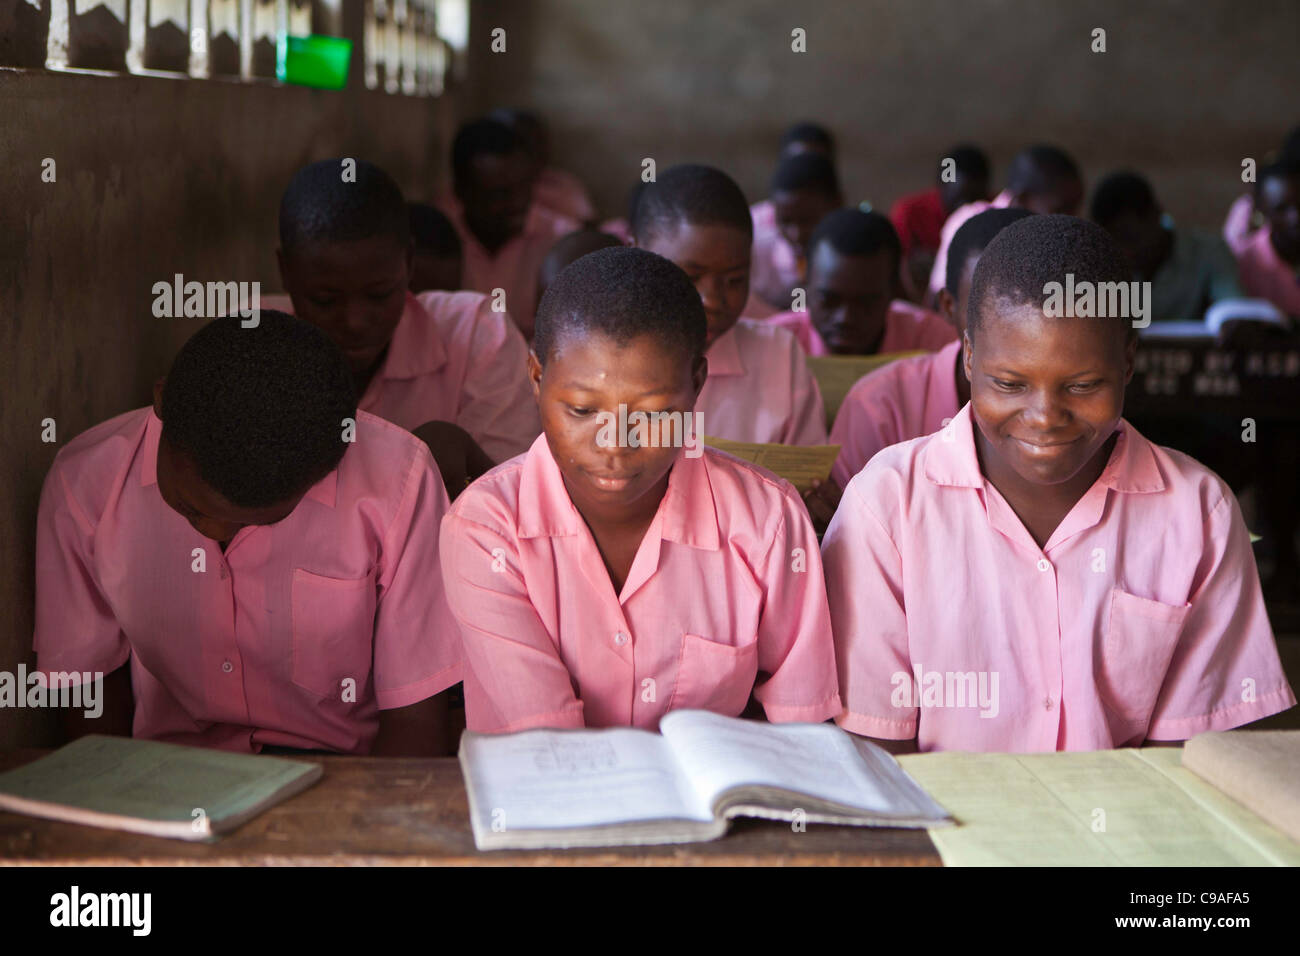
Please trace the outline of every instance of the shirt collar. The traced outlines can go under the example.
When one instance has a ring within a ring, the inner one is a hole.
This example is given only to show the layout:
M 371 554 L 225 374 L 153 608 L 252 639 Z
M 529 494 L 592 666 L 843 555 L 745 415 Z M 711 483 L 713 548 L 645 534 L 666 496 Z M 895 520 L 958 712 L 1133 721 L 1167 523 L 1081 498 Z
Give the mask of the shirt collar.
M 715 501 L 709 477 L 706 454 L 691 459 L 680 453 L 669 475 L 668 488 L 647 534 L 658 533 L 663 539 L 706 550 L 718 550 L 720 541 Z M 585 530 L 585 523 L 569 496 L 544 434 L 534 441 L 524 460 L 520 484 L 518 534 L 520 538 L 557 537 L 579 534 Z
M 961 487 L 984 488 L 985 478 L 980 470 L 974 440 L 971 404 L 967 403 L 949 425 L 934 434 L 926 443 L 920 454 L 923 471 L 927 479 L 938 485 Z M 1097 484 L 1122 493 L 1149 493 L 1163 490 L 1165 485 L 1150 442 L 1121 418 L 1116 443 Z
M 433 317 L 419 298 L 408 292 L 403 313 L 390 341 L 385 361 L 375 376 L 387 379 L 411 379 L 432 373 L 447 363 L 448 355 L 439 335 Z M 442 293 L 425 293 L 426 296 L 435 297 Z
M 739 321 L 713 343 L 706 353 L 708 364 L 708 377 L 744 375 L 746 370 L 741 358 L 737 337 Z
M 142 487 L 157 484 L 157 467 L 158 453 L 162 428 L 162 423 L 154 411 L 150 409 L 145 431 L 140 483 Z M 337 466 L 309 489 L 304 496 L 332 508 L 336 506 L 338 470 Z

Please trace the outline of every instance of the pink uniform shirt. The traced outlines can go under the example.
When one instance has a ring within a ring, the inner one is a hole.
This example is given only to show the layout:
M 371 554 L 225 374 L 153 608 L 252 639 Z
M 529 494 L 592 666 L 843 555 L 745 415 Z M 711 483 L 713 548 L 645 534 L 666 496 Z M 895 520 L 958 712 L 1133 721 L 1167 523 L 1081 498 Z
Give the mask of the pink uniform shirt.
M 533 201 L 561 217 L 582 223 L 594 220 L 596 214 L 594 206 L 584 185 L 576 175 L 556 167 L 547 167 L 540 172 L 534 185 Z
M 972 217 L 990 208 L 1006 208 L 1012 205 L 1013 195 L 1008 191 L 1003 189 L 991 202 L 977 201 L 965 204 L 954 210 L 944 223 L 940 235 L 940 244 L 932 270 L 928 290 L 930 295 L 937 295 L 938 291 L 946 285 L 947 252 L 958 229 Z
M 522 233 L 509 240 L 494 254 L 490 254 L 467 228 L 460 203 L 445 194 L 438 202 L 439 207 L 453 223 L 462 241 L 464 262 L 462 280 L 467 288 L 490 295 L 499 288 L 505 291 L 505 309 L 523 330 L 531 330 L 536 309 L 538 280 L 541 263 L 557 239 L 580 227 L 577 221 L 560 216 L 537 203 L 531 204 Z
M 1280 664 L 1264 605 L 1248 534 L 1234 496 L 1219 478 L 1185 454 L 1153 445 L 1125 422 L 1104 472 L 1064 519 L 1042 550 L 978 467 L 968 404 L 942 432 L 884 449 L 850 482 L 822 545 L 845 711 L 837 722 L 854 733 L 888 739 L 918 738 L 918 749 L 1016 752 L 1100 749 L 1139 745 L 1145 739 L 1182 740 L 1204 731 L 1228 729 L 1279 712 L 1296 703 Z
M 1272 303 L 1284 313 L 1292 317 L 1300 317 L 1300 267 L 1290 265 L 1279 257 L 1271 242 L 1271 230 L 1267 227 L 1256 230 L 1236 251 L 1241 288 L 1247 296 L 1266 299 Z
M 788 331 L 761 321 L 741 319 L 729 331 L 717 339 L 707 352 L 708 377 L 694 408 L 700 417 L 699 434 L 739 441 L 804 445 L 825 444 L 826 436 L 824 404 L 817 383 L 808 370 L 802 349 Z
M 802 282 L 802 267 L 797 249 L 782 235 L 776 221 L 774 206 L 769 199 L 750 207 L 754 227 L 750 277 L 751 295 L 745 313 L 746 317 L 764 318 L 764 306 L 771 308 L 770 314 L 791 307 L 791 290 Z
M 76 437 L 57 456 L 42 491 L 37 528 L 35 649 L 41 671 L 113 671 L 130 661 L 135 704 L 133 732 L 136 737 L 249 752 L 271 745 L 367 754 L 378 730 L 378 711 L 419 703 L 460 680 L 459 638 L 441 586 L 437 533 L 449 501 L 427 448 L 407 432 L 364 411 L 357 414 L 356 437 L 337 468 L 309 490 L 290 515 L 274 525 L 243 527 L 223 552 L 162 500 L 155 479 L 161 423 L 149 407 L 122 414 Z
M 540 419 L 526 373 L 528 349 L 519 331 L 506 313 L 493 312 L 489 298 L 481 293 L 433 291 L 407 295 L 406 308 L 394 332 L 387 354 L 359 401 L 360 408 L 410 430 L 432 420 L 452 422 L 469 433 L 489 457 L 498 463 L 525 451 L 541 430 Z M 264 296 L 263 307 L 293 312 L 288 296 Z
M 460 624 L 466 656 L 465 685 L 468 729 L 499 733 L 532 727 L 633 726 L 653 729 L 669 709 L 700 708 L 735 717 L 745 709 L 752 689 L 771 721 L 822 721 L 840 712 L 826 599 L 815 534 L 801 500 L 790 485 L 766 471 L 710 448 L 694 459 L 679 454 L 657 514 L 643 538 L 621 593 L 616 595 L 595 540 L 568 495 L 544 435 L 526 454 L 494 469 L 460 495 L 442 525 L 443 568 L 449 602 Z
M 850 389 L 839 409 L 831 431 L 830 443 L 842 446 L 831 475 L 843 489 L 878 451 L 893 444 L 930 434 L 945 426 L 959 412 L 955 373 L 961 350 L 961 341 L 953 341 L 935 353 L 898 360 L 864 376 Z
M 1252 223 L 1254 211 L 1254 200 L 1252 195 L 1246 193 L 1234 200 L 1225 219 L 1222 235 L 1226 243 L 1234 254 L 1240 254 L 1252 237 L 1255 230 Z
M 898 299 L 891 302 L 887 313 L 884 334 L 876 354 L 910 351 L 935 351 L 954 341 L 956 334 L 954 326 L 937 314 L 908 302 Z M 784 312 L 765 321 L 791 331 L 800 345 L 810 356 L 823 356 L 832 354 L 813 325 L 810 312 Z

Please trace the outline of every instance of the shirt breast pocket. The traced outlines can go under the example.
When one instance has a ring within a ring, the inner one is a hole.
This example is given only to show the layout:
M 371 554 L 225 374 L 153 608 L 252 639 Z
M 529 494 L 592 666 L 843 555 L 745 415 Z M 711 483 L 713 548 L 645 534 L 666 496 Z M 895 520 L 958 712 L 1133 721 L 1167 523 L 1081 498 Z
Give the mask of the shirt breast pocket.
M 321 698 L 342 699 L 343 680 L 354 679 L 358 700 L 369 678 L 373 653 L 374 620 L 377 601 L 373 574 L 354 579 L 332 578 L 295 568 L 292 581 L 292 682 Z
M 702 709 L 729 716 L 738 716 L 747 705 L 757 674 L 757 642 L 736 646 L 719 643 L 698 635 L 684 634 L 674 693 L 668 709 Z
M 1112 593 L 1109 616 L 1101 650 L 1099 672 L 1099 689 L 1105 703 L 1125 720 L 1145 726 L 1149 721 L 1184 623 L 1190 610 L 1190 605 L 1169 605 L 1115 589 Z

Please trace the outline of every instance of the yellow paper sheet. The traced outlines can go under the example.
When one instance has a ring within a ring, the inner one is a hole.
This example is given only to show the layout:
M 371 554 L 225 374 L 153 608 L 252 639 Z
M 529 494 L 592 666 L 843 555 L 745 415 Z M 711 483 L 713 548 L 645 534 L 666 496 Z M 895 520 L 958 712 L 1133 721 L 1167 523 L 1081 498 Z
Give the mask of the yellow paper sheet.
M 1019 865 L 1162 866 L 1300 865 L 1300 845 L 1181 766 L 1181 747 L 1016 755 L 949 752 L 900 756 L 902 767 L 959 821 L 956 827 L 929 831 L 947 866 Z
M 926 353 L 922 351 L 910 351 L 874 355 L 824 356 L 806 358 L 807 366 L 817 381 L 825 406 L 828 429 L 832 423 L 839 408 L 851 387 L 863 376 L 896 360 Z
M 802 495 L 808 490 L 814 480 L 823 481 L 828 478 L 841 446 L 837 445 L 811 446 L 796 446 L 779 444 L 747 443 L 712 437 L 704 436 L 702 440 L 704 444 L 721 450 L 767 469 L 790 482 Z

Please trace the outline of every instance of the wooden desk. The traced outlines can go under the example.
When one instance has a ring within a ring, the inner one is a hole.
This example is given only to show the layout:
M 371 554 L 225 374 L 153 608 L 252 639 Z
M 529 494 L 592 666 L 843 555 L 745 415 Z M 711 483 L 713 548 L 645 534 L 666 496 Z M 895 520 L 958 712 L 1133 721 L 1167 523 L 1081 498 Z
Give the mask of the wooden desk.
M 454 758 L 423 759 L 323 757 L 324 777 L 311 789 L 269 810 L 213 844 L 197 844 L 79 826 L 0 812 L 0 865 L 117 866 L 144 865 L 562 865 L 807 866 L 942 865 L 936 849 L 924 830 L 878 829 L 809 825 L 804 833 L 793 832 L 788 825 L 769 821 L 738 820 L 726 837 L 712 842 L 672 846 L 544 851 L 476 851 L 470 830 L 466 795 L 458 763 Z M 12 769 L 42 755 L 46 751 L 26 750 L 0 754 L 0 770 Z

